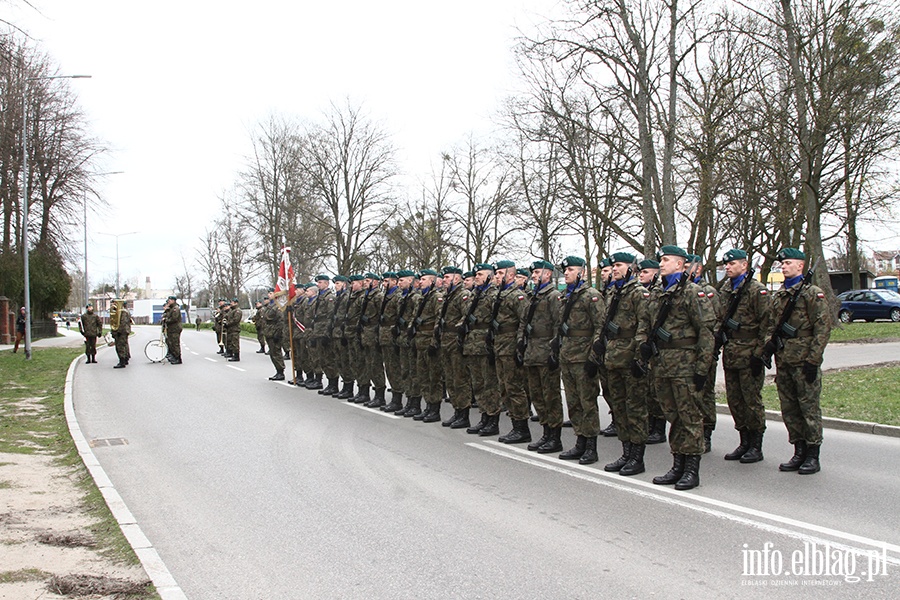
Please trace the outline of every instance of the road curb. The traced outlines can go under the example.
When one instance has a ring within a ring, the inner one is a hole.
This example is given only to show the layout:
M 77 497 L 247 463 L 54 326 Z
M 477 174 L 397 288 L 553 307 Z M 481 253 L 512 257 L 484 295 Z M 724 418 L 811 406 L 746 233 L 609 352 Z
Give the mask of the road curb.
M 900 427 L 880 424 L 872 422 L 867 422 L 827 417 L 822 417 L 823 427 L 832 429 L 900 438 Z M 770 410 L 766 410 L 766 419 L 774 421 L 783 422 L 782 414 L 778 411 Z M 730 411 L 727 404 L 716 404 L 717 413 L 726 414 L 730 415 Z
M 76 365 L 82 357 L 80 356 L 72 361 L 66 374 L 64 398 L 65 415 L 69 431 L 81 458 L 126 538 L 155 587 L 162 600 L 188 600 L 186 596 L 171 574 L 152 544 L 144 534 L 130 511 L 101 466 L 80 428 L 75 414 L 73 398 L 73 382 Z

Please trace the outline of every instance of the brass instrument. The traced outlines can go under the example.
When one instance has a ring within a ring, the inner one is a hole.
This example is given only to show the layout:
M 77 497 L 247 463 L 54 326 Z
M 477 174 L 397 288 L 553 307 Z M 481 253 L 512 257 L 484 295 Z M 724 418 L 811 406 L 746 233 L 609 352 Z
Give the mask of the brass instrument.
M 109 313 L 110 327 L 111 331 L 115 332 L 119 330 L 121 317 L 121 312 L 124 307 L 125 301 L 120 299 L 115 299 L 110 307 Z

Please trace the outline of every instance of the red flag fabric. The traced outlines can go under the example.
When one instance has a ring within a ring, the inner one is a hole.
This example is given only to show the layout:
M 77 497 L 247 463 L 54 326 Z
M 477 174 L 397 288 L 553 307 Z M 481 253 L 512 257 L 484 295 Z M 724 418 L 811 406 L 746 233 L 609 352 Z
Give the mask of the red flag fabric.
M 285 246 L 282 250 L 281 261 L 279 267 L 278 280 L 275 286 L 275 292 L 279 305 L 284 306 L 292 300 L 296 294 L 294 274 L 293 268 L 290 262 L 290 248 Z

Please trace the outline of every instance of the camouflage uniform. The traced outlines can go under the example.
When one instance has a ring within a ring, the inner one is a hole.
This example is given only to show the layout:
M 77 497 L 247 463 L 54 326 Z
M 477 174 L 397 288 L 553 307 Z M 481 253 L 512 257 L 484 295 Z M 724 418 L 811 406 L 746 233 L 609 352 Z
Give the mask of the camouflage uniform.
M 392 398 L 386 410 L 393 413 L 401 407 L 403 385 L 401 379 L 401 371 L 399 349 L 394 333 L 400 306 L 403 300 L 403 294 L 398 286 L 393 286 L 386 291 L 382 301 L 381 313 L 378 328 L 379 343 L 386 374 L 392 390 Z
M 262 330 L 263 327 L 261 311 L 262 307 L 260 306 L 252 317 L 252 321 L 256 330 L 257 338 L 260 345 L 260 353 L 264 352 L 266 347 L 265 336 Z
M 182 324 L 180 307 L 177 303 L 166 307 L 161 318 L 165 325 L 165 334 L 168 351 L 173 361 L 181 361 L 181 352 L 180 339 L 182 331 Z
M 530 324 L 523 318 L 520 328 L 519 339 L 526 342 L 526 348 L 523 359 L 529 391 L 541 424 L 547 427 L 556 429 L 562 426 L 563 416 L 560 374 L 560 369 L 551 369 L 548 364 L 550 353 L 550 341 L 556 334 L 561 314 L 560 293 L 551 281 L 531 291 L 530 302 L 536 302 L 534 313 Z
M 525 292 L 515 286 L 515 282 L 510 282 L 502 290 L 498 290 L 495 300 L 499 305 L 496 315 L 496 330 L 494 334 L 494 350 L 499 387 L 502 401 L 509 413 L 510 418 L 514 421 L 526 421 L 530 417 L 528 401 L 525 391 L 524 373 L 516 366 L 514 359 L 518 332 L 528 306 Z
M 468 324 L 468 332 L 464 339 L 463 354 L 474 397 L 484 418 L 498 416 L 500 411 L 500 404 L 496 379 L 496 369 L 488 360 L 485 338 L 492 312 L 493 301 L 497 293 L 497 288 L 492 284 L 487 284 L 463 294 L 463 322 L 457 324 L 462 327 L 470 312 L 474 302 L 478 302 Z
M 96 362 L 96 339 L 102 335 L 103 323 L 98 315 L 92 311 L 83 313 L 80 317 L 79 324 L 80 331 L 84 337 L 85 341 L 85 354 L 87 358 L 87 362 Z
M 241 323 L 243 314 L 239 306 L 233 305 L 226 314 L 224 323 L 227 343 L 227 349 L 232 357 L 230 360 L 239 361 L 240 357 L 240 339 Z
M 339 375 L 343 381 L 346 389 L 349 383 L 355 380 L 352 372 L 349 353 L 349 344 L 346 334 L 346 322 L 349 305 L 350 292 L 347 288 L 335 293 L 335 299 L 331 330 L 331 343 L 333 359 Z
M 422 395 L 420 379 L 421 374 L 416 371 L 416 348 L 408 336 L 408 330 L 415 316 L 417 305 L 422 295 L 417 290 L 410 288 L 409 292 L 405 298 L 405 304 L 402 299 L 398 316 L 398 320 L 395 328 L 397 344 L 400 350 L 400 368 L 403 390 L 409 400 L 415 398 L 420 399 Z
M 294 298 L 293 302 L 285 312 L 284 319 L 287 324 L 286 331 L 283 327 L 279 340 L 284 336 L 289 338 L 287 343 L 290 350 L 290 354 L 295 384 L 299 384 L 307 378 L 304 376 L 307 352 L 305 346 L 311 323 L 306 316 L 307 302 L 303 295 L 299 295 Z M 283 354 L 280 350 L 282 344 L 280 343 L 275 353 L 282 356 L 282 364 L 284 361 Z M 306 330 L 301 330 L 296 321 L 300 322 Z M 310 370 L 310 377 L 313 375 Z
M 280 351 L 283 331 L 282 323 L 283 321 L 281 313 L 273 300 L 266 299 L 258 313 L 258 321 L 267 344 L 270 349 L 269 355 L 272 363 L 276 370 L 276 378 L 283 379 L 285 364 L 282 352 Z
M 220 305 L 215 312 L 214 317 L 214 330 L 216 334 L 217 343 L 220 348 L 220 353 L 224 352 L 224 341 L 223 337 L 224 333 L 224 316 L 227 305 Z
M 358 337 L 361 344 L 362 371 L 361 384 L 370 385 L 376 392 L 376 397 L 383 400 L 386 384 L 385 380 L 384 363 L 378 337 L 378 325 L 380 317 L 380 310 L 383 298 L 383 292 L 376 286 L 364 292 L 363 306 L 360 311 L 360 321 L 357 327 L 359 331 Z
M 124 307 L 119 310 L 119 326 L 117 330 L 111 332 L 115 342 L 116 352 L 119 360 L 119 364 L 124 365 L 128 364 L 131 356 L 130 352 L 129 339 L 131 331 L 131 324 L 132 320 L 129 312 Z
M 471 383 L 463 361 L 463 355 L 458 343 L 458 336 L 454 325 L 460 322 L 464 316 L 463 310 L 464 306 L 463 299 L 467 294 L 461 283 L 446 292 L 444 299 L 444 322 L 439 342 L 440 348 L 440 362 L 452 406 L 458 411 L 468 410 L 471 405 Z
M 330 288 L 326 288 L 317 294 L 313 316 L 314 329 L 310 341 L 310 348 L 316 349 L 311 353 L 313 358 L 313 368 L 318 382 L 324 372 L 330 381 L 337 377 L 337 370 L 333 359 L 331 345 L 331 326 L 335 301 L 334 294 Z
M 364 290 L 350 290 L 348 301 L 347 310 L 344 328 L 344 335 L 347 340 L 347 350 L 350 368 L 349 370 L 353 378 L 361 386 L 365 375 L 365 371 L 363 363 L 361 342 L 356 333 L 357 327 L 360 323 L 360 319 L 362 312 L 362 305 L 365 297 Z
M 717 373 L 717 364 L 714 360 L 710 366 L 704 388 L 701 395 L 700 406 L 703 416 L 705 450 L 709 452 L 711 445 L 711 434 L 715 429 L 717 421 L 716 396 L 715 392 Z M 696 283 L 704 293 L 707 302 L 704 311 L 711 312 L 714 318 L 714 325 L 722 321 L 725 309 L 718 292 L 712 285 L 702 281 Z
M 747 433 L 761 436 L 766 428 L 766 418 L 761 393 L 765 377 L 765 371 L 760 359 L 771 319 L 770 301 L 767 288 L 753 278 L 736 287 L 732 279 L 726 277 L 719 289 L 720 302 L 727 308 L 742 284 L 747 287 L 741 292 L 741 298 L 731 319 L 736 327 L 725 327 L 727 342 L 722 349 L 722 359 L 724 370 L 727 402 L 737 430 L 742 433 L 742 442 L 748 442 Z M 753 360 L 757 360 L 756 375 L 751 367 Z
M 823 438 L 820 401 L 822 379 L 821 366 L 824 351 L 829 339 L 832 325 L 827 302 L 821 288 L 810 284 L 800 289 L 800 296 L 787 324 L 796 330 L 795 337 L 782 337 L 785 347 L 775 352 L 776 381 L 783 418 L 789 437 L 789 442 L 796 445 L 802 441 L 809 449 L 816 448 L 816 457 Z M 784 287 L 774 293 L 772 305 L 772 318 L 767 338 L 771 338 L 792 292 Z
M 599 384 L 598 378 L 588 376 L 585 372 L 585 364 L 589 356 L 593 339 L 603 326 L 602 316 L 604 303 L 601 292 L 582 281 L 575 285 L 573 290 L 570 285 L 560 297 L 561 321 L 565 310 L 566 303 L 572 298 L 573 305 L 567 320 L 568 334 L 560 340 L 559 360 L 569 416 L 576 434 L 594 443 L 600 431 L 600 426 L 598 406 Z
M 427 407 L 421 420 L 429 422 L 440 420 L 440 409 L 443 398 L 443 392 L 440 376 L 440 364 L 436 349 L 428 352 L 434 341 L 434 329 L 437 324 L 445 298 L 441 291 L 432 286 L 419 295 L 417 302 L 416 311 L 417 316 L 411 325 L 413 338 L 412 342 L 415 348 L 416 368 L 420 393 Z

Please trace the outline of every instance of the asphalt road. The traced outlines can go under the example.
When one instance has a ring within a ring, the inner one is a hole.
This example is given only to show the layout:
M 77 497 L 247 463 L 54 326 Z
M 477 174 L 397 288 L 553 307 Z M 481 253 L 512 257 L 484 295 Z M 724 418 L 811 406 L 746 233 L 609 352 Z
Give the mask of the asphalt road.
M 736 598 L 783 597 L 896 598 L 900 575 L 900 520 L 898 516 L 900 439 L 827 430 L 820 474 L 806 477 L 778 472 L 776 464 L 791 455 L 782 423 L 770 423 L 763 463 L 742 465 L 721 460 L 738 442 L 730 422 L 721 415 L 712 453 L 702 458 L 700 488 L 686 493 L 650 484 L 651 478 L 668 470 L 672 459 L 663 444 L 647 449 L 648 473 L 629 478 L 604 473 L 601 465 L 617 457 L 621 447 L 610 438 L 600 442 L 601 463 L 583 467 L 432 424 L 413 422 L 266 380 L 273 370 L 267 356 L 255 354 L 256 343 L 245 342 L 241 363 L 227 363 L 216 355 L 212 332 L 183 332 L 184 365 L 149 364 L 141 350 L 157 329 L 137 328 L 130 367 L 113 371 L 114 350 L 103 349 L 97 365 L 78 364 L 73 397 L 80 425 L 88 440 L 124 438 L 125 445 L 95 445 L 96 456 L 187 596 L 192 599 L 301 598 Z M 829 575 L 806 556 L 830 556 Z M 769 565 L 770 575 L 751 563 L 751 558 Z M 863 580 L 853 583 L 839 573 L 851 572 Z M 571 429 L 563 431 L 567 448 L 574 441 Z M 809 576 L 791 574 L 806 567 Z

